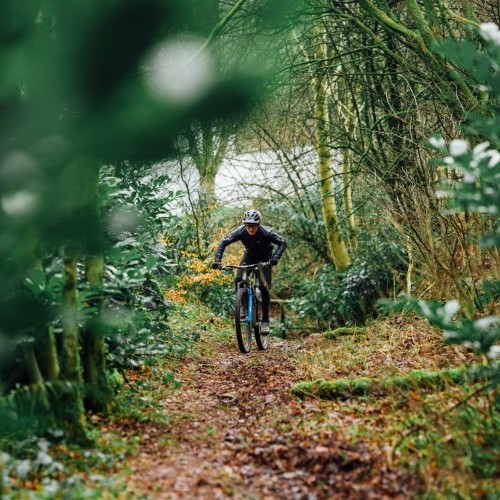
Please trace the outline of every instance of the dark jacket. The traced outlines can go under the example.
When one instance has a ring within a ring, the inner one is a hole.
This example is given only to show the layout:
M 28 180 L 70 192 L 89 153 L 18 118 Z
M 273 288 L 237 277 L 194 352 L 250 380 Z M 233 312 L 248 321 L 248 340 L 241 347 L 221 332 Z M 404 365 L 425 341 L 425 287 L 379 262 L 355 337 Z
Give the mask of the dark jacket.
M 226 246 L 238 241 L 241 241 L 245 248 L 243 260 L 250 263 L 256 263 L 260 261 L 267 261 L 272 258 L 279 259 L 283 253 L 287 245 L 286 239 L 281 236 L 268 227 L 261 225 L 255 235 L 250 236 L 243 224 L 235 230 L 224 237 L 220 242 L 215 254 L 214 262 L 220 262 Z M 273 254 L 273 244 L 279 246 Z

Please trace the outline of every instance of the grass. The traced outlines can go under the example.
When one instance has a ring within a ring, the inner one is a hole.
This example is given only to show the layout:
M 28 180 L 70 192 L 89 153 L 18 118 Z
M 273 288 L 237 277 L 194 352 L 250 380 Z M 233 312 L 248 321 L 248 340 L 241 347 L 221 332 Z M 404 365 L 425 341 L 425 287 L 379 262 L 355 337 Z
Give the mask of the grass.
M 421 498 L 430 499 L 498 498 L 500 469 L 498 435 L 500 435 L 499 402 L 491 390 L 481 390 L 481 385 L 467 384 L 455 385 L 463 381 L 464 373 L 463 366 L 479 360 L 463 348 L 444 344 L 442 333 L 423 320 L 412 316 L 395 316 L 377 320 L 367 325 L 362 335 L 337 335 L 329 339 L 322 335 L 313 335 L 305 341 L 298 354 L 301 379 L 315 381 L 306 391 L 315 390 L 315 403 L 322 411 L 314 415 L 310 423 L 311 432 L 322 421 L 353 442 L 366 441 L 376 450 L 383 450 L 389 467 L 403 467 L 417 474 L 425 485 Z M 316 399 L 320 391 L 339 396 L 329 400 Z
M 203 349 L 217 349 L 218 341 L 229 339 L 232 334 L 233 328 L 231 321 L 221 316 L 215 314 L 204 305 L 200 303 L 180 303 L 171 314 L 169 321 L 169 325 L 174 332 L 187 334 L 197 339 L 203 338 Z M 201 347 L 199 341 L 190 348 L 190 355 L 196 355 Z
M 350 378 L 361 377 L 389 377 L 406 374 L 414 370 L 437 371 L 450 368 L 450 360 L 455 360 L 455 366 L 473 361 L 474 357 L 462 348 L 444 345 L 442 333 L 428 324 L 426 320 L 412 316 L 402 319 L 392 317 L 372 322 L 363 329 L 365 333 L 361 335 L 337 336 L 333 339 L 328 339 L 323 335 L 315 335 L 306 340 L 297 359 L 302 369 L 301 378 L 305 380 Z
M 367 330 L 361 327 L 341 327 L 332 331 L 328 331 L 324 333 L 325 338 L 330 339 L 334 339 L 341 336 L 354 335 L 361 335 L 365 334 Z

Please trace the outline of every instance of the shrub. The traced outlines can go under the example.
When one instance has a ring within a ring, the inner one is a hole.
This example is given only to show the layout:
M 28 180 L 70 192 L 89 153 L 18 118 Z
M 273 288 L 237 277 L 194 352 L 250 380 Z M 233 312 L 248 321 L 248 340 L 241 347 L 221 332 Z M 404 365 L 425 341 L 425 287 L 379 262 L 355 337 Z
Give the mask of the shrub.
M 383 236 L 381 232 L 374 235 L 366 234 L 360 236 L 358 243 L 358 256 L 354 258 L 349 267 L 342 273 L 337 272 L 331 265 L 324 265 L 317 268 L 312 278 L 305 278 L 298 284 L 292 304 L 293 309 L 302 317 L 307 317 L 319 323 L 322 327 L 339 324 L 364 324 L 367 318 L 376 314 L 377 310 L 377 301 L 390 293 L 398 276 L 405 272 L 407 265 L 406 253 L 402 245 L 398 243 L 395 231 L 385 230 Z

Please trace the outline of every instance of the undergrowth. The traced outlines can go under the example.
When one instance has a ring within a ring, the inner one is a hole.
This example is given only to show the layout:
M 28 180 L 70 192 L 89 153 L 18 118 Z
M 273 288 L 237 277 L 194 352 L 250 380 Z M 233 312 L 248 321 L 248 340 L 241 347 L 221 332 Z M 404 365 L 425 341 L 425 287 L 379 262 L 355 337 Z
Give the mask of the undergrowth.
M 366 377 L 387 377 L 407 374 L 411 371 L 421 369 L 435 371 L 474 361 L 474 356 L 462 347 L 444 345 L 441 332 L 436 328 L 431 328 L 426 320 L 413 316 L 397 316 L 385 317 L 368 323 L 361 332 L 350 335 L 334 335 L 334 338 L 326 338 L 328 335 L 314 335 L 305 340 L 303 354 L 298 357 L 303 367 L 302 380 L 312 380 L 323 378 L 330 380 L 341 378 Z
M 380 384 L 407 380 L 410 373 L 421 373 L 419 380 L 429 378 L 432 373 L 479 361 L 463 347 L 444 345 L 441 332 L 415 316 L 393 316 L 368 323 L 362 335 L 341 335 L 329 340 L 323 335 L 315 335 L 306 340 L 299 355 L 302 380 L 327 379 L 334 383 L 340 379 L 358 382 L 359 396 L 344 391 L 342 400 L 321 402 L 323 410 L 316 418 L 325 419 L 353 442 L 367 440 L 376 449 L 384 450 L 389 466 L 403 467 L 418 474 L 425 487 L 421 497 L 427 499 L 458 498 L 498 498 L 499 454 L 498 437 L 500 429 L 499 401 L 487 383 L 459 385 L 439 384 L 439 390 L 414 384 L 385 391 L 375 389 L 372 397 L 363 381 L 377 379 Z

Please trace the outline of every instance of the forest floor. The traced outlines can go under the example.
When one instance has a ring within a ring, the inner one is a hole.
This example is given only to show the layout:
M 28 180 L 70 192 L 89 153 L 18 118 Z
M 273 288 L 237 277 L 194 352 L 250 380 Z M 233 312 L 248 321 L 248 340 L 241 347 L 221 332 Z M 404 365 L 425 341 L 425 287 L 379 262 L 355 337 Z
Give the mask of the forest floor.
M 473 362 L 473 356 L 462 348 L 444 345 L 442 333 L 418 318 L 392 317 L 375 321 L 361 332 L 331 339 L 322 333 L 286 340 L 272 336 L 269 351 L 258 351 L 254 345 L 251 353 L 245 356 L 239 352 L 231 325 L 218 318 L 187 308 L 169 321 L 175 329 L 198 339 L 192 348 L 175 358 L 163 358 L 128 373 L 128 382 L 121 393 L 125 412 L 101 423 L 102 436 L 122 440 L 128 452 L 117 470 L 125 486 L 118 498 L 177 499 L 225 499 L 288 500 L 418 498 L 488 498 L 497 485 L 495 449 L 488 447 L 496 431 L 491 419 L 494 397 L 489 395 L 471 399 L 477 387 L 448 385 L 440 390 L 426 389 L 379 391 L 364 397 L 348 397 L 328 402 L 312 396 L 302 401 L 291 394 L 290 389 L 295 382 L 320 378 L 334 380 L 360 377 L 381 378 L 407 374 L 415 370 L 435 371 Z
M 163 403 L 170 419 L 168 425 L 144 424 L 140 429 L 142 440 L 139 453 L 130 462 L 129 492 L 136 489 L 152 498 L 185 499 L 253 498 L 258 499 L 318 499 L 327 498 L 358 499 L 411 498 L 419 488 L 419 481 L 412 475 L 390 467 L 384 451 L 362 440 L 354 443 L 344 437 L 344 426 L 335 425 L 339 418 L 330 405 L 319 400 L 299 401 L 290 394 L 290 386 L 301 378 L 296 359 L 298 344 L 272 337 L 269 351 L 253 351 L 248 355 L 240 354 L 233 338 L 202 337 L 196 356 L 185 358 L 176 370 L 176 376 L 182 380 L 182 389 L 166 393 Z M 131 429 L 123 428 L 124 433 L 139 432 L 134 423 Z
M 444 345 L 442 333 L 418 317 L 396 315 L 371 321 L 365 328 L 321 332 L 284 339 L 272 335 L 268 351 L 258 351 L 255 346 L 248 356 L 239 352 L 231 323 L 217 316 L 199 304 L 184 304 L 169 315 L 170 329 L 163 338 L 171 354 L 150 352 L 137 369 L 127 371 L 112 415 L 88 415 L 93 427 L 93 444 L 90 448 L 62 443 L 53 445 L 50 460 L 45 451 L 49 443 L 30 441 L 34 459 L 19 461 L 16 470 L 30 465 L 31 474 L 12 479 L 5 499 L 72 498 L 198 500 L 236 499 L 253 500 L 346 500 L 440 498 L 497 498 L 500 487 L 498 448 L 500 420 L 494 391 L 486 390 L 488 383 L 457 385 L 442 380 L 440 385 L 385 386 L 380 380 L 404 380 L 407 374 L 439 374 L 441 370 L 481 362 L 463 347 Z M 312 395 L 300 400 L 290 392 L 294 382 L 322 379 L 333 381 L 373 381 L 369 394 L 361 396 L 347 390 L 327 401 Z M 59 494 L 51 495 L 47 489 L 51 484 Z

